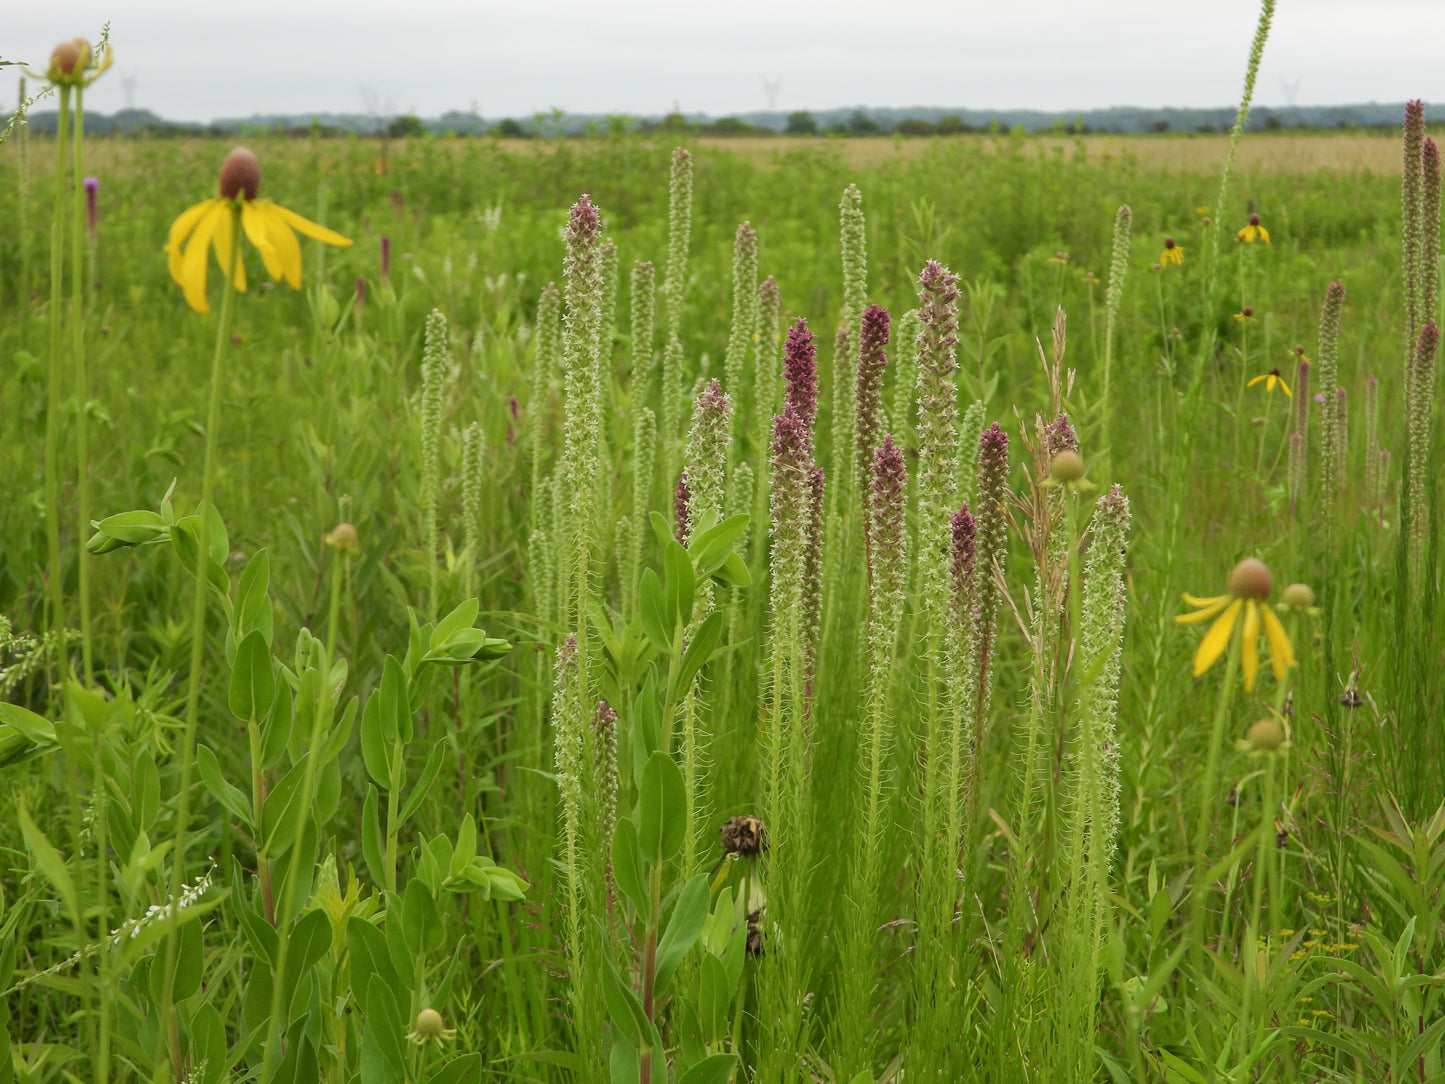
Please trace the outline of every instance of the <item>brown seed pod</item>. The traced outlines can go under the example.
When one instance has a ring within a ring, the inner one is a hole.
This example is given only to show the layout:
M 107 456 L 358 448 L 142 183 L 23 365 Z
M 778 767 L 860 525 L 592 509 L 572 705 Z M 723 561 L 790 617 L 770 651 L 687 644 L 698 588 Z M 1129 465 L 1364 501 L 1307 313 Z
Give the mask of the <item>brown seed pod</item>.
M 1238 562 L 1231 572 L 1228 581 L 1228 592 L 1237 598 L 1263 600 L 1268 598 L 1272 589 L 1272 578 L 1266 566 L 1256 558 L 1247 558 Z

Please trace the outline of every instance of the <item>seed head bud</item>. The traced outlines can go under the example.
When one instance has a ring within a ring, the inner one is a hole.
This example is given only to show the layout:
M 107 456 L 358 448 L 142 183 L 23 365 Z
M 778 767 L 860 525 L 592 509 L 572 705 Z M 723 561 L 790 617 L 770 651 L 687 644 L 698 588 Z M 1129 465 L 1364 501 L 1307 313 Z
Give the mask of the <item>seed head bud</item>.
M 1050 476 L 1055 482 L 1064 483 L 1076 482 L 1083 478 L 1085 471 L 1084 461 L 1077 451 L 1071 450 L 1064 450 L 1055 455 L 1052 459 L 1050 465 Z
M 77 38 L 70 41 L 59 43 L 52 52 L 45 76 L 52 82 L 60 84 L 74 84 L 79 82 L 86 69 L 90 66 L 93 54 L 89 43 L 84 38 Z
M 241 197 L 249 201 L 255 199 L 258 193 L 261 176 L 259 163 L 253 152 L 244 147 L 237 147 L 228 154 L 220 170 L 219 179 L 220 196 L 229 202 Z
M 359 535 L 356 527 L 349 522 L 341 522 L 325 535 L 327 544 L 337 549 L 352 553 L 359 552 Z
M 1171 250 L 1175 248 L 1177 243 L 1173 237 L 1169 235 L 1164 242 L 1164 248 L 1167 250 Z
M 1260 216 L 1256 213 L 1252 213 L 1249 217 L 1249 225 L 1257 227 L 1260 225 Z
M 1255 751 L 1271 753 L 1278 751 L 1285 741 L 1285 735 L 1282 727 L 1273 718 L 1264 718 L 1252 723 L 1246 735 L 1249 743 Z
M 1315 598 L 1314 593 L 1310 587 L 1301 583 L 1295 583 L 1287 586 L 1282 592 L 1281 601 L 1284 605 L 1293 609 L 1308 609 L 1314 605 Z
M 1228 592 L 1237 598 L 1246 599 L 1263 600 L 1268 598 L 1272 589 L 1272 579 L 1267 567 L 1256 558 L 1247 558 L 1238 562 L 1231 572 L 1228 581 Z
M 440 1036 L 444 1029 L 444 1022 L 440 1013 L 433 1008 L 428 1007 L 421 1010 L 416 1017 L 415 1028 L 418 1035 L 424 1038 L 435 1038 Z

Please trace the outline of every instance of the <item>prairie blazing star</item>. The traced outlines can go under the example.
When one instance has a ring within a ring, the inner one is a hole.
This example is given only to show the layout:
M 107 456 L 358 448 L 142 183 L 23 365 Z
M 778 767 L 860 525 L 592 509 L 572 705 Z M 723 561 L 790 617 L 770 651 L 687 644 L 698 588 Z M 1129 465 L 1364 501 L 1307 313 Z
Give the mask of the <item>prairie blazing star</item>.
M 1159 261 L 1161 268 L 1166 268 L 1170 265 L 1181 266 L 1183 254 L 1182 250 L 1173 237 L 1166 237 Z
M 189 207 L 171 224 L 166 249 L 171 277 L 182 287 L 187 302 L 196 312 L 209 312 L 206 296 L 208 253 L 213 248 L 222 271 L 230 279 L 233 263 L 235 268 L 234 288 L 241 293 L 247 288 L 244 267 L 233 246 L 239 243 L 235 228 L 237 217 L 245 234 L 260 253 L 266 269 L 274 281 L 284 278 L 293 288 L 300 288 L 301 251 L 295 232 L 337 247 L 351 246 L 351 240 L 314 223 L 269 200 L 257 199 L 260 182 L 260 166 L 254 154 L 246 148 L 236 148 L 226 158 L 219 175 L 219 196 Z
M 1260 216 L 1252 212 L 1246 226 L 1237 231 L 1237 239 L 1248 244 L 1260 240 L 1267 244 L 1271 242 L 1268 231 L 1260 222 Z
M 1229 576 L 1227 594 L 1208 598 L 1200 598 L 1187 594 L 1183 596 L 1186 603 L 1197 608 L 1192 613 L 1176 615 L 1175 622 L 1182 624 L 1193 624 L 1215 619 L 1193 655 L 1192 674 L 1197 678 L 1207 671 L 1221 656 L 1230 642 L 1241 613 L 1243 617 L 1241 653 L 1245 691 L 1253 691 L 1258 669 L 1258 639 L 1262 629 L 1269 646 L 1271 665 L 1277 680 L 1282 680 L 1288 667 L 1296 664 L 1289 638 L 1280 620 L 1266 604 L 1272 588 L 1272 579 L 1266 566 L 1256 559 L 1247 558 L 1236 565 Z
M 1264 381 L 1267 392 L 1273 392 L 1276 386 L 1280 387 L 1288 398 L 1292 398 L 1292 392 L 1278 368 L 1250 379 L 1245 386 L 1252 387 Z

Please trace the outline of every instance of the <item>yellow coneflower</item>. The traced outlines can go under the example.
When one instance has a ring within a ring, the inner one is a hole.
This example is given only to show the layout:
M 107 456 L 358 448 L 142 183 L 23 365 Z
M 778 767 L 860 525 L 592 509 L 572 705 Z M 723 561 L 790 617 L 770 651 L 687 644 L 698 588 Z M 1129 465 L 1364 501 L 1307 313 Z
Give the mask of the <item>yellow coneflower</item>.
M 1223 654 L 1231 639 L 1238 619 L 1243 613 L 1242 650 L 1241 656 L 1245 691 L 1253 691 L 1258 669 L 1258 639 L 1262 629 L 1270 648 L 1270 661 L 1277 680 L 1282 680 L 1288 667 L 1295 665 L 1292 646 L 1280 620 L 1265 603 L 1272 591 L 1272 579 L 1266 566 L 1255 558 L 1247 558 L 1236 564 L 1229 577 L 1226 594 L 1209 598 L 1200 598 L 1187 594 L 1183 596 L 1186 603 L 1197 608 L 1193 613 L 1176 615 L 1175 622 L 1182 624 L 1193 624 L 1216 618 L 1196 650 L 1192 665 L 1193 676 L 1197 678 L 1207 671 Z
M 1164 246 L 1159 259 L 1161 267 L 1166 268 L 1171 264 L 1178 266 L 1182 265 L 1182 250 L 1172 236 L 1165 238 Z
M 1271 242 L 1267 229 L 1261 225 L 1260 216 L 1256 213 L 1252 213 L 1246 226 L 1237 231 L 1237 238 L 1246 243 L 1253 243 L 1257 238 L 1267 244 Z
M 219 266 L 229 279 L 234 258 L 236 291 L 246 291 L 245 268 L 232 246 L 240 240 L 234 236 L 238 205 L 240 227 L 260 253 L 267 272 L 275 280 L 283 279 L 294 288 L 300 288 L 301 252 L 295 232 L 333 246 L 350 247 L 352 241 L 269 200 L 259 199 L 260 167 L 255 155 L 246 148 L 235 148 L 226 158 L 219 175 L 220 195 L 187 208 L 172 224 L 165 249 L 171 276 L 183 289 L 186 301 L 196 312 L 209 312 L 206 296 L 208 253 L 214 249 Z
M 1251 306 L 1244 306 L 1241 311 L 1234 314 L 1234 319 L 1238 322 L 1254 322 L 1255 318 L 1254 311 Z
M 1287 397 L 1292 398 L 1292 392 L 1278 369 L 1276 368 L 1250 379 L 1247 383 L 1246 387 L 1252 387 L 1261 382 L 1265 382 L 1266 392 L 1272 392 L 1277 385 L 1283 390 Z
M 1194 213 L 1199 216 L 1204 216 L 1209 214 L 1209 207 L 1201 205 L 1194 208 Z

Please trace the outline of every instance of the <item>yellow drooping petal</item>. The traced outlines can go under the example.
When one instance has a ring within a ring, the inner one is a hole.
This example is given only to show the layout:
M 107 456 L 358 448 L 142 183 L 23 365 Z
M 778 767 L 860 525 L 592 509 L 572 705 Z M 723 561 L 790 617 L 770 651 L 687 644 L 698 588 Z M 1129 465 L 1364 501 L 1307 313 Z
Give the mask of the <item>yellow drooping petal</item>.
M 1260 606 L 1256 600 L 1248 599 L 1245 604 L 1242 634 L 1242 653 L 1241 658 L 1244 676 L 1244 687 L 1247 692 L 1253 690 L 1258 670 L 1258 642 L 1260 620 L 1259 616 Z
M 270 205 L 283 221 L 301 234 L 332 246 L 341 247 L 349 247 L 353 243 L 350 239 L 317 224 L 271 201 L 260 201 Z
M 242 208 L 242 221 L 244 232 L 261 255 L 267 272 L 273 280 L 278 280 L 282 277 L 283 268 L 271 234 L 271 225 L 264 213 L 256 206 L 255 201 L 244 201 Z
M 183 290 L 186 301 L 195 312 L 206 313 L 210 310 L 206 298 L 207 266 L 212 240 L 220 222 L 227 212 L 224 201 L 212 201 L 209 212 L 202 215 L 191 234 L 183 255 L 176 280 Z
M 1283 680 L 1287 667 L 1297 665 L 1289 638 L 1279 618 L 1269 608 L 1262 608 L 1264 632 L 1270 649 L 1272 667 L 1277 680 Z
M 277 205 L 268 203 L 260 209 L 266 221 L 268 235 L 276 247 L 278 264 L 287 283 L 294 289 L 300 288 L 302 266 L 301 249 L 294 233 L 285 218 L 279 213 L 281 209 Z
M 218 265 L 230 284 L 239 292 L 246 292 L 246 282 L 244 264 L 240 252 L 235 249 L 240 240 L 235 229 L 235 215 L 233 207 L 227 205 L 223 214 L 219 216 L 219 221 L 215 231 L 213 244 L 216 254 Z M 231 282 L 233 265 L 235 270 L 234 283 Z
M 1292 393 L 1289 387 L 1283 378 L 1281 376 L 1278 380 L 1279 385 L 1287 397 L 1292 399 Z
M 1252 387 L 1263 381 L 1269 380 L 1272 374 L 1266 373 L 1265 374 L 1261 374 L 1251 379 L 1247 382 L 1246 387 Z
M 217 199 L 210 199 L 194 205 L 182 212 L 171 225 L 165 247 L 168 257 L 168 268 L 169 272 L 178 285 L 184 285 L 181 278 L 183 245 L 187 237 L 191 235 L 203 217 L 219 203 L 224 202 Z
M 1261 225 L 1262 226 L 1256 227 L 1260 238 L 1265 243 L 1270 243 L 1270 238 L 1267 229 Z
M 1193 676 L 1198 677 L 1208 670 L 1224 651 L 1243 603 L 1242 599 L 1234 599 L 1214 623 L 1201 641 L 1193 659 Z
M 1195 612 L 1177 615 L 1173 619 L 1180 624 L 1193 624 L 1207 620 L 1220 612 L 1228 603 L 1232 596 L 1226 595 L 1208 599 L 1200 599 L 1185 593 L 1184 598 L 1189 605 L 1200 607 Z

